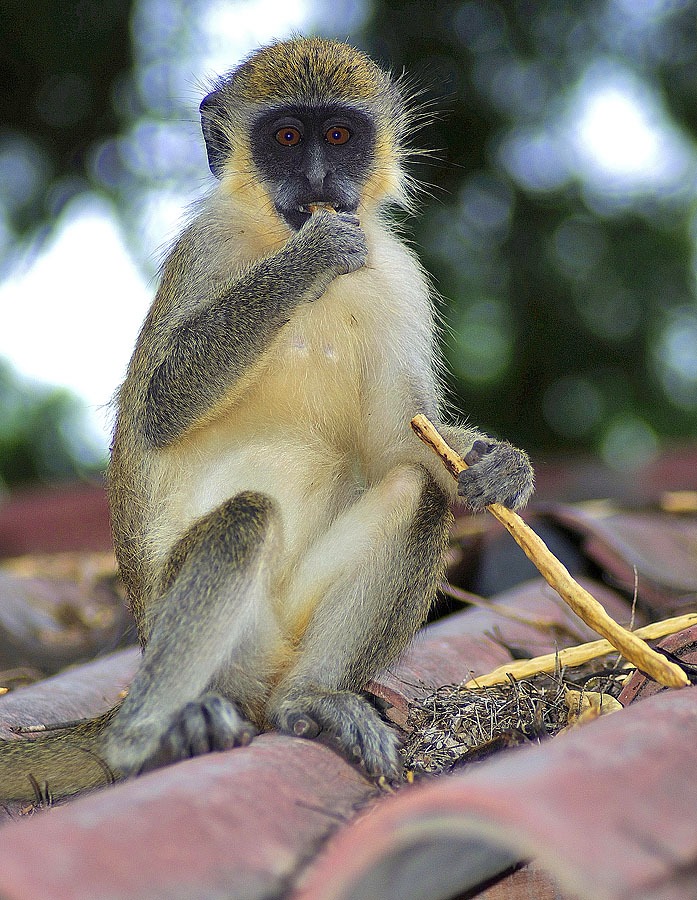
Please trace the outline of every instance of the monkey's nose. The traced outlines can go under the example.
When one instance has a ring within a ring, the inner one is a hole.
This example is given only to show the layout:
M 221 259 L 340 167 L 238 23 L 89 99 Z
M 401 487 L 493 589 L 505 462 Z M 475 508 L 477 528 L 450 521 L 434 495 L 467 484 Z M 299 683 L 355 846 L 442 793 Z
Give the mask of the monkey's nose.
M 317 147 L 312 147 L 307 155 L 304 173 L 309 185 L 311 191 L 319 198 L 324 190 L 329 173 L 321 148 Z

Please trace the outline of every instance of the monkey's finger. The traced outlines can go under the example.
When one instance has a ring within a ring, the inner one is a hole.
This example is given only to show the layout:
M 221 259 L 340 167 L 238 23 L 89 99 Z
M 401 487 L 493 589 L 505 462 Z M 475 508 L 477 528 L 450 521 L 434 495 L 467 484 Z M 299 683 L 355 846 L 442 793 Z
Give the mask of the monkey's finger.
M 316 203 L 307 204 L 307 208 L 311 214 L 313 214 L 320 210 L 325 210 L 331 213 L 336 213 L 337 211 L 335 207 L 332 204 L 324 202 L 318 202 Z
M 492 448 L 492 444 L 481 440 L 477 440 L 464 458 L 464 461 L 468 467 L 477 464 Z

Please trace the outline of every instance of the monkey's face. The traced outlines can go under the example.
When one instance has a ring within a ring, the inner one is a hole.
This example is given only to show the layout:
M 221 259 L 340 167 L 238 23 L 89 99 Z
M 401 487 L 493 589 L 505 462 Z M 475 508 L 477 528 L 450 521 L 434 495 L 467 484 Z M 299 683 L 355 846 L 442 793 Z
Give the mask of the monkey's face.
M 314 205 L 330 205 L 338 211 L 355 212 L 358 206 L 363 187 L 373 167 L 375 152 L 375 126 L 366 111 L 345 104 L 317 106 L 279 106 L 262 112 L 252 125 L 250 136 L 252 159 L 270 193 L 277 212 L 293 230 L 299 229 L 311 215 L 310 207 Z

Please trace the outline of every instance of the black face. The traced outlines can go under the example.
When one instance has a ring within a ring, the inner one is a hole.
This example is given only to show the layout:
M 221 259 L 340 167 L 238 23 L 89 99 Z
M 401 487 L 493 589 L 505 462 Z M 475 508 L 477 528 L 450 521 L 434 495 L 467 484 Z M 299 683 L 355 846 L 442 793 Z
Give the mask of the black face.
M 254 162 L 271 191 L 277 211 L 292 229 L 299 229 L 311 215 L 310 204 L 331 205 L 338 211 L 356 211 L 362 188 L 374 158 L 375 128 L 366 113 L 344 104 L 318 107 L 287 106 L 264 112 L 255 122 L 251 130 L 251 148 Z

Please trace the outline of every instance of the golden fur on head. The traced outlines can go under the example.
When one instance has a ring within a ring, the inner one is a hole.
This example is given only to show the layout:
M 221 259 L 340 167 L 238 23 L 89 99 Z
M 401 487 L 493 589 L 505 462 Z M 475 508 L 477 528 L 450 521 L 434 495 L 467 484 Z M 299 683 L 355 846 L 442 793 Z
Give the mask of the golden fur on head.
M 275 101 L 284 102 L 326 103 L 328 99 L 344 100 L 352 102 L 391 99 L 396 107 L 399 103 L 399 96 L 389 75 L 382 70 L 364 53 L 344 43 L 318 38 L 297 37 L 287 41 L 262 47 L 247 58 L 233 74 L 233 86 L 240 99 L 248 102 L 269 104 Z

